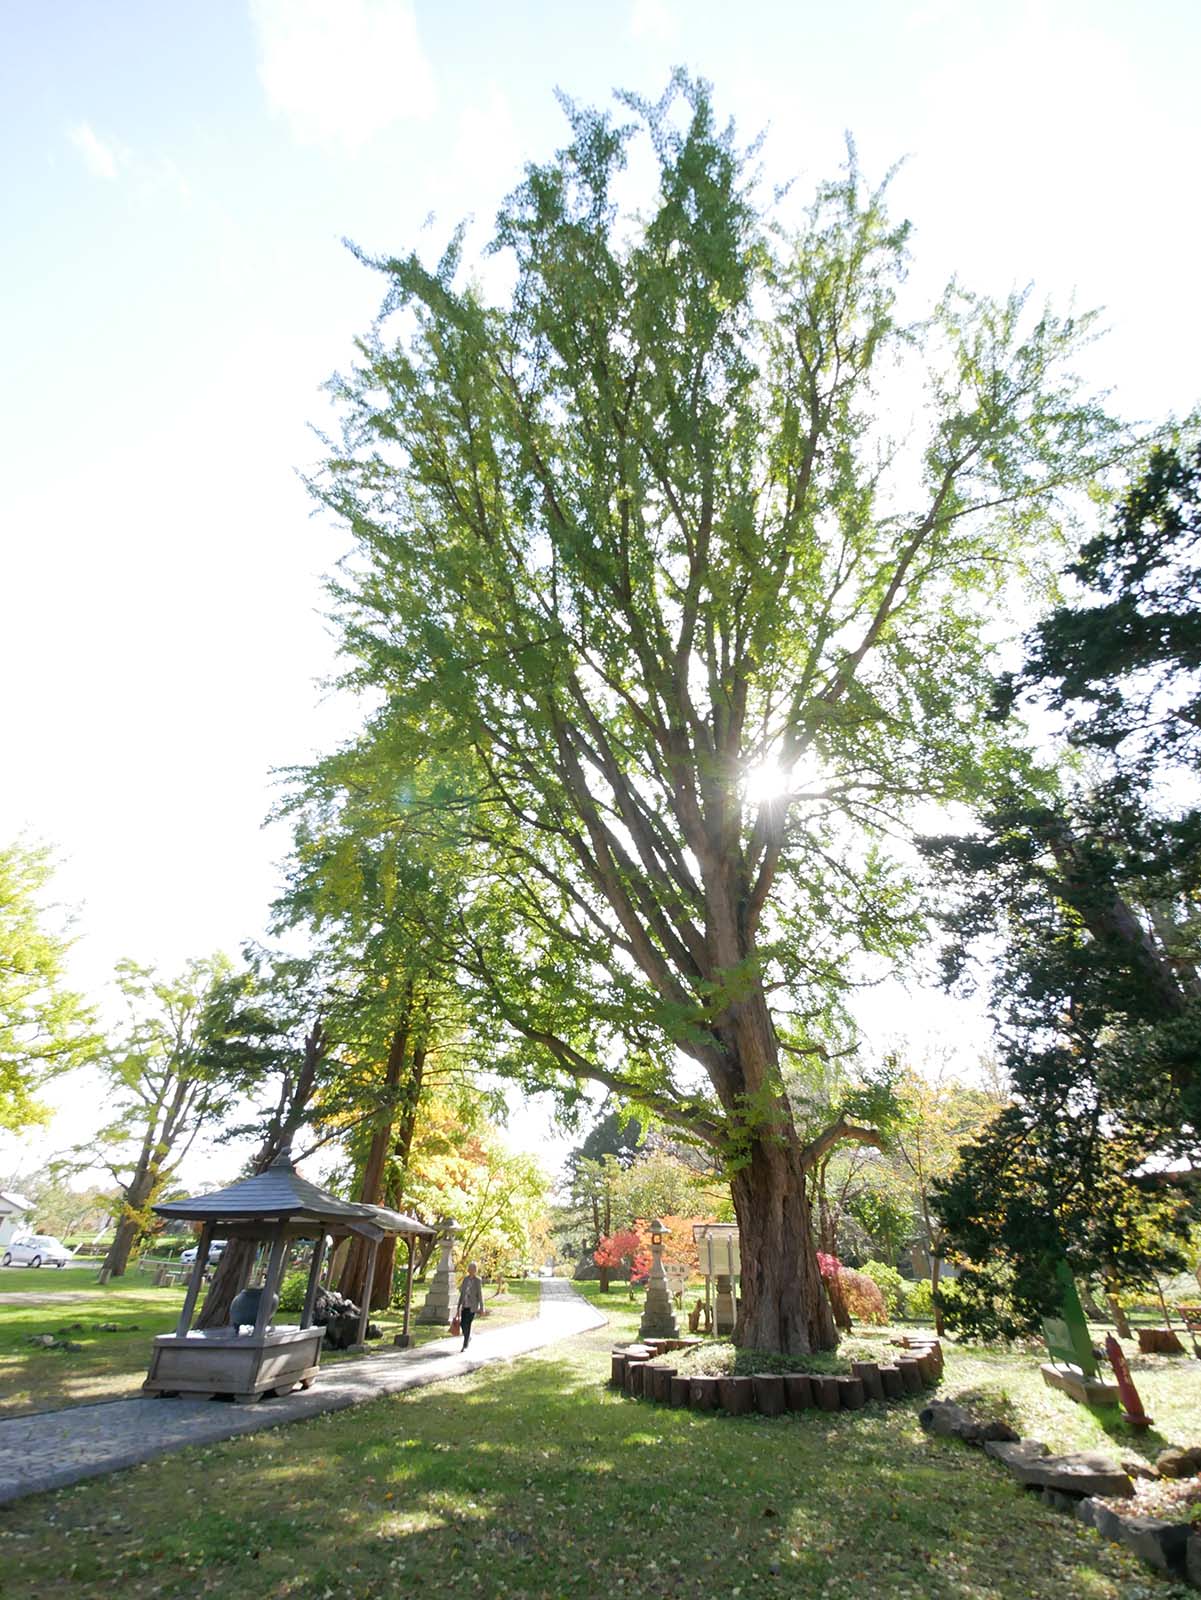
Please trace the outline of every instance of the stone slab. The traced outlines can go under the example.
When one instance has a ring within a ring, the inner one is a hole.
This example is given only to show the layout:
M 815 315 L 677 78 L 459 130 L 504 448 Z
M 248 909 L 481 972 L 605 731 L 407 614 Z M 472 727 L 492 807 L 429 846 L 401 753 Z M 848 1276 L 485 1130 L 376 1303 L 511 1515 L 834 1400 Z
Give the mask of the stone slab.
M 1133 1495 L 1133 1481 L 1117 1462 L 1098 1452 L 1077 1452 L 1059 1455 L 1041 1454 L 1026 1448 L 1030 1441 L 1020 1441 L 1016 1444 L 992 1443 L 985 1448 L 1004 1464 L 1017 1481 L 1028 1487 L 1054 1490 L 1082 1497 L 1129 1497 Z
M 1191 1529 L 1188 1523 L 1175 1523 L 1151 1517 L 1122 1518 L 1121 1542 L 1142 1560 L 1158 1570 L 1172 1574 L 1183 1574 L 1186 1568 L 1187 1550 Z

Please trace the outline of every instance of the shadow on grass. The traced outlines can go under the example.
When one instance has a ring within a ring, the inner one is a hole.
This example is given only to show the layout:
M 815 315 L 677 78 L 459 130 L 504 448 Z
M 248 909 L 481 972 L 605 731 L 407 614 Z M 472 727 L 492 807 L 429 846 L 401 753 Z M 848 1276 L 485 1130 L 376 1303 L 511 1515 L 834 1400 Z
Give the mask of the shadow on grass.
M 168 1460 L 0 1512 L 9 1600 L 54 1593 L 57 1600 L 92 1600 L 120 1589 L 126 1600 L 204 1592 L 356 1600 L 414 1592 L 538 1596 L 709 1597 L 716 1594 L 846 1597 L 901 1595 L 926 1600 L 1120 1600 L 1138 1573 L 1130 1557 L 1026 1496 L 977 1452 L 923 1434 L 915 1418 L 920 1399 L 862 1412 L 729 1419 L 633 1402 L 606 1389 L 611 1328 L 509 1366 Z M 1163 1583 L 1155 1591 L 1164 1600 L 1186 1592 Z

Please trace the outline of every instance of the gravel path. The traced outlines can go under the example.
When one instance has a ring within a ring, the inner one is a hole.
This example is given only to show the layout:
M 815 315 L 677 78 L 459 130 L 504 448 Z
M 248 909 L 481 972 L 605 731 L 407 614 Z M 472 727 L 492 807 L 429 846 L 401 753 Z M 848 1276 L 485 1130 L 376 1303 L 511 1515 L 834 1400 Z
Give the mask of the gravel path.
M 7 1291 L 0 1293 L 0 1305 L 20 1306 L 25 1305 L 54 1304 L 94 1299 L 94 1294 L 87 1291 L 63 1291 L 58 1293 L 35 1291 Z
M 406 1351 L 391 1350 L 331 1367 L 319 1375 L 312 1389 L 243 1406 L 208 1399 L 140 1397 L 0 1420 L 0 1503 L 139 1464 L 175 1450 L 274 1427 L 470 1373 L 489 1364 L 514 1359 L 604 1324 L 606 1319 L 563 1279 L 543 1281 L 538 1316 L 495 1332 L 474 1333 L 468 1352 L 461 1352 L 459 1338 L 447 1338 Z

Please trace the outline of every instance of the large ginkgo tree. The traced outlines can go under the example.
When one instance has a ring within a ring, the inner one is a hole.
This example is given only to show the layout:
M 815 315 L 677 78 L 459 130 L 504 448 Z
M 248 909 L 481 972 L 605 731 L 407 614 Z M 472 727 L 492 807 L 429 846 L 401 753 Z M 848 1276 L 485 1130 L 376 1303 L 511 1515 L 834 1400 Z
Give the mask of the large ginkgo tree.
M 918 911 L 886 841 L 911 804 L 969 793 L 987 749 L 984 629 L 1061 523 L 1072 487 L 1091 480 L 1121 443 L 1098 407 L 1079 397 L 1069 366 L 1085 325 L 1032 312 L 1020 295 L 997 305 L 954 288 L 916 324 L 897 312 L 908 238 L 850 162 L 802 214 L 788 196 L 761 199 L 755 155 L 716 122 L 708 89 L 677 76 L 659 105 L 621 96 L 621 120 L 565 103 L 569 142 L 551 161 L 530 167 L 498 216 L 493 248 L 510 267 L 511 290 L 490 296 L 464 269 L 462 234 L 432 268 L 415 253 L 370 261 L 388 280 L 383 314 L 334 388 L 344 431 L 313 487 L 354 536 L 335 589 L 349 674 L 369 707 L 362 739 L 325 765 L 324 778 L 373 801 L 378 824 L 455 850 L 462 873 L 451 927 L 459 976 L 499 1067 L 545 1084 L 589 1080 L 718 1150 L 730 1177 L 742 1241 L 741 1343 L 804 1353 L 836 1340 L 812 1245 L 804 1175 L 835 1140 L 878 1136 L 844 1118 L 802 1142 L 781 1089 L 780 1052 L 828 1049 L 849 984 L 900 959 L 920 931 Z

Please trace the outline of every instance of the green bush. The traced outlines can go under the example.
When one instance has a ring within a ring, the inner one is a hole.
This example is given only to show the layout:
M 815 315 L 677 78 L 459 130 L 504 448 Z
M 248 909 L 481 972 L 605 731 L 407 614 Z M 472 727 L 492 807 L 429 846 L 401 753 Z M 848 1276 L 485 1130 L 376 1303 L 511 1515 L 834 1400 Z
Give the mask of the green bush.
M 931 1285 L 928 1279 L 922 1279 L 910 1285 L 907 1300 L 907 1315 L 911 1318 L 921 1320 L 933 1319 L 933 1298 Z
M 907 1308 L 907 1284 L 896 1269 L 882 1262 L 872 1260 L 861 1266 L 858 1270 L 873 1281 L 881 1291 L 885 1300 L 889 1317 L 894 1319 L 905 1315 Z
M 301 1312 L 303 1309 L 307 1285 L 308 1273 L 303 1271 L 297 1271 L 288 1274 L 284 1279 L 280 1291 L 279 1310 L 289 1312 Z

